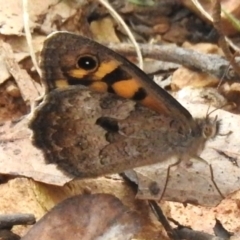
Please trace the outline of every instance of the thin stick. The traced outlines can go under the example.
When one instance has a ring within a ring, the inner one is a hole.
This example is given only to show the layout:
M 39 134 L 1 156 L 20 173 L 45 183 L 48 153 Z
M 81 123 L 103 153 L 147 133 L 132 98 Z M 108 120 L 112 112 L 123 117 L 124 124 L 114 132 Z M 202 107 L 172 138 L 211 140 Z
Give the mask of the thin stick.
M 175 47 L 167 45 L 159 45 L 139 44 L 141 50 L 144 57 L 162 61 L 174 63 L 179 64 L 202 71 L 215 76 L 219 79 L 222 78 L 223 74 L 229 66 L 229 62 L 219 56 L 215 54 L 204 54 L 190 49 L 186 49 L 179 47 Z M 135 56 L 134 48 L 133 48 L 132 44 L 122 43 L 114 44 L 116 43 L 111 43 L 106 46 L 116 51 L 123 55 L 130 56 Z M 235 80 L 236 82 L 236 77 L 227 74 L 227 80 Z M 238 62 L 240 58 L 237 58 Z
M 198 0 L 192 0 L 192 1 L 197 8 L 201 13 L 206 18 L 213 23 L 213 25 L 218 32 L 219 36 L 219 44 L 223 51 L 227 59 L 231 64 L 238 76 L 240 76 L 240 69 L 234 58 L 233 58 L 228 46 L 227 43 L 231 45 L 231 46 L 234 45 L 230 39 L 224 36 L 224 35 L 221 28 L 221 6 L 219 0 L 213 0 L 213 12 L 212 16 L 206 11 L 204 10 L 202 6 L 199 2 Z
M 32 37 L 30 31 L 29 21 L 28 8 L 28 0 L 22 0 L 23 8 L 23 13 L 24 29 L 28 46 L 31 58 L 34 66 L 36 70 L 40 77 L 41 77 L 41 71 L 38 65 L 32 43 Z
M 163 226 L 167 233 L 170 238 L 174 240 L 180 240 L 180 239 L 176 231 L 172 228 L 167 219 L 163 213 L 161 208 L 160 207 L 155 201 L 151 200 L 149 200 L 149 204 L 156 216 L 158 220 Z
M 196 8 L 197 6 L 197 8 L 203 16 L 207 18 L 208 20 L 212 22 L 213 20 L 210 14 L 206 11 L 204 9 L 201 4 L 200 4 L 198 0 L 191 0 L 192 2 L 195 6 Z
M 0 229 L 8 228 L 13 226 L 16 225 L 31 225 L 35 223 L 36 221 L 35 216 L 32 214 L 1 214 L 0 217 Z
M 131 31 L 124 21 L 121 17 L 115 10 L 107 1 L 103 0 L 97 0 L 108 9 L 110 13 L 116 21 L 118 21 L 121 26 L 123 27 L 133 44 L 135 48 L 139 63 L 139 66 L 142 70 L 143 68 L 143 60 L 140 48 L 133 35 Z
M 240 76 L 240 67 L 236 61 L 235 60 L 235 56 L 233 55 L 232 54 L 227 43 L 225 35 L 223 33 L 221 25 L 221 5 L 219 1 L 220 0 L 214 0 L 213 3 L 213 15 L 212 13 L 213 20 L 213 24 L 215 28 L 218 32 L 219 36 L 219 44 L 225 55 L 225 56 L 230 63 L 236 73 Z

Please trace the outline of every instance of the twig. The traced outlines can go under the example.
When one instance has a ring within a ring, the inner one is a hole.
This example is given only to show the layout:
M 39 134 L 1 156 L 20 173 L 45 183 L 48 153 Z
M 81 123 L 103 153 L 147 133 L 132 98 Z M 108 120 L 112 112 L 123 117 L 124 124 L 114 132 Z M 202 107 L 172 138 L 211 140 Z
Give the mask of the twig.
M 192 0 L 192 1 L 197 8 L 201 13 L 206 18 L 213 23 L 213 25 L 218 32 L 219 36 L 219 44 L 223 51 L 227 59 L 231 64 L 234 70 L 237 74 L 239 77 L 240 75 L 240 68 L 236 62 L 229 49 L 228 44 L 232 46 L 233 45 L 234 45 L 230 39 L 224 36 L 224 35 L 221 28 L 221 6 L 219 0 L 213 0 L 213 12 L 212 16 L 206 11 L 205 11 L 201 5 L 198 1 L 199 0 Z M 226 68 L 226 72 L 228 71 Z
M 158 220 L 163 226 L 167 233 L 170 238 L 174 240 L 179 240 L 181 239 L 173 228 L 172 228 L 167 219 L 164 215 L 161 209 L 157 203 L 155 202 L 157 201 L 149 200 L 149 204 L 156 216 Z
M 204 10 L 202 6 L 199 2 L 198 0 L 191 0 L 192 2 L 195 6 L 200 12 L 200 13 L 210 21 L 212 22 L 213 21 L 211 16 L 208 12 Z
M 35 216 L 32 214 L 8 214 L 4 215 L 0 215 L 0 229 L 12 228 L 15 225 L 31 225 L 35 223 L 36 221 Z
M 224 59 L 218 55 L 214 54 L 204 54 L 190 49 L 186 49 L 178 47 L 175 47 L 167 45 L 159 45 L 139 44 L 144 58 L 145 57 L 154 59 L 169 62 L 171 62 L 183 65 L 187 67 L 202 71 L 213 75 L 219 79 L 221 79 L 224 74 L 229 68 L 229 62 Z M 127 56 L 131 56 L 135 55 L 135 53 L 132 45 L 128 44 L 116 44 L 112 43 L 107 45 L 114 50 L 122 54 Z M 230 74 L 225 76 L 225 80 L 229 80 L 236 81 L 236 77 Z
M 23 13 L 24 29 L 26 36 L 26 38 L 30 54 L 33 64 L 36 70 L 40 77 L 41 77 L 41 71 L 38 65 L 32 43 L 32 37 L 30 31 L 29 21 L 28 8 L 28 0 L 22 0 L 23 9 Z
M 124 21 L 121 17 L 109 3 L 104 0 L 97 0 L 108 9 L 110 13 L 114 18 L 117 22 L 118 21 L 123 28 L 126 32 L 133 44 L 134 45 L 137 56 L 138 57 L 139 65 L 140 68 L 143 69 L 143 59 L 141 51 L 138 44 L 135 39 L 131 31 Z
M 232 66 L 234 70 L 240 78 L 240 66 L 236 63 L 235 58 L 230 51 L 224 35 L 222 30 L 221 23 L 221 5 L 219 1 L 220 0 L 214 0 L 212 1 L 213 7 L 213 11 L 212 15 L 213 21 L 213 25 L 218 32 L 219 36 L 219 44 L 225 55 L 225 56 Z

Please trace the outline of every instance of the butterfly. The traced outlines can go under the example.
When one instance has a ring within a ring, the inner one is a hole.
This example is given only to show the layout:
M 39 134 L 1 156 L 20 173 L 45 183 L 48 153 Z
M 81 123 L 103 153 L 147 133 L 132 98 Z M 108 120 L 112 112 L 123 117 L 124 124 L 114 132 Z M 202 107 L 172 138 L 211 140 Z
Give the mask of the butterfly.
M 163 162 L 172 157 L 177 158 L 176 162 L 168 167 L 168 175 L 171 167 L 183 161 L 189 161 L 194 158 L 204 162 L 200 157 L 207 141 L 215 137 L 219 131 L 219 121 L 215 118 L 211 118 L 208 114 L 207 118 L 193 118 L 189 111 L 185 108 L 173 97 L 166 91 L 160 87 L 141 70 L 127 59 L 106 47 L 85 37 L 66 32 L 54 32 L 45 40 L 41 54 L 40 66 L 43 74 L 42 80 L 45 87 L 45 96 L 43 101 L 37 108 L 29 125 L 33 132 L 33 143 L 43 151 L 47 163 L 54 163 L 65 172 L 71 175 L 82 178 L 90 178 L 112 173 L 119 173 L 132 168 Z M 212 169 L 210 165 L 212 181 L 221 195 L 221 193 L 214 182 Z

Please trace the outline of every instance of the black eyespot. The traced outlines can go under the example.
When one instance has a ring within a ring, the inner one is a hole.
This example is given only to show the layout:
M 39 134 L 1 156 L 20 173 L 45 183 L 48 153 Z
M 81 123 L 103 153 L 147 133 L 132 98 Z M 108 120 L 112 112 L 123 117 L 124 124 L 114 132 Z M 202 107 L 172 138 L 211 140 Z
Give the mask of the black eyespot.
M 80 56 L 77 61 L 77 67 L 83 69 L 87 71 L 94 71 L 98 66 L 99 65 L 98 60 L 95 56 L 89 55 L 83 55 L 85 56 Z

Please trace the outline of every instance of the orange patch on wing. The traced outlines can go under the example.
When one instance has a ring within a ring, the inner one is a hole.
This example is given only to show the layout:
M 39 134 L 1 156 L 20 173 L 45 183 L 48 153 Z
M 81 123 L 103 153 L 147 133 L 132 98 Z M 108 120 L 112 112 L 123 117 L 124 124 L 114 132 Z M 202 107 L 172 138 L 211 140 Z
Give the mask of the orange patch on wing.
M 132 98 L 134 95 L 139 89 L 141 87 L 139 83 L 134 79 L 128 79 L 130 80 L 125 80 L 119 81 L 113 84 L 112 87 L 117 95 L 122 97 L 125 98 Z
M 150 95 L 149 95 L 145 97 L 141 102 L 142 105 L 146 106 L 146 107 L 155 111 L 161 114 L 167 114 L 165 113 L 169 114 L 169 110 L 159 101 L 155 99 Z
M 69 87 L 69 85 L 67 81 L 68 80 L 62 79 L 58 79 L 60 80 L 56 80 L 55 83 L 56 87 L 59 88 L 64 88 Z
M 103 77 L 104 79 L 104 76 L 110 73 L 116 69 L 117 67 L 121 65 L 121 63 L 115 60 L 109 60 L 111 61 L 102 62 L 99 66 L 97 70 L 93 75 L 93 80 L 100 81 L 101 81 Z
M 80 81 L 80 78 L 82 78 L 88 74 L 89 74 L 89 72 L 83 69 L 73 69 L 69 71 L 68 70 L 68 74 L 72 77 L 77 78 L 79 78 Z
M 101 92 L 107 92 L 108 87 L 106 83 L 105 82 L 101 82 L 95 81 L 97 82 L 93 82 L 90 86 L 90 88 L 94 90 L 94 91 Z

